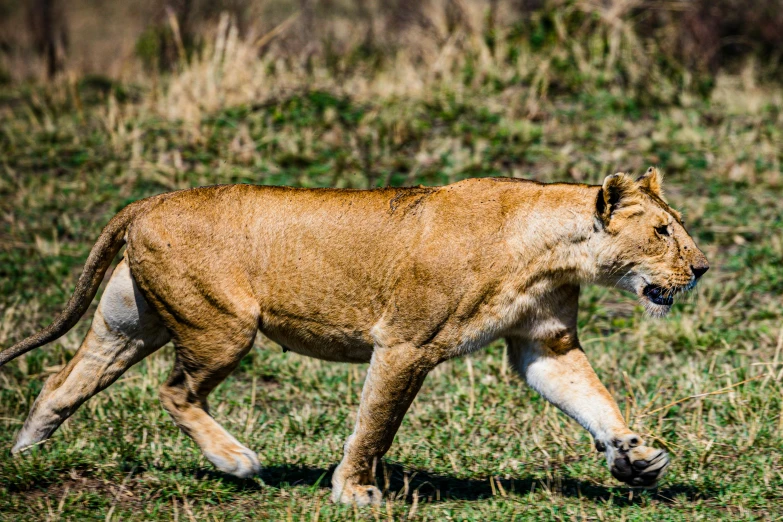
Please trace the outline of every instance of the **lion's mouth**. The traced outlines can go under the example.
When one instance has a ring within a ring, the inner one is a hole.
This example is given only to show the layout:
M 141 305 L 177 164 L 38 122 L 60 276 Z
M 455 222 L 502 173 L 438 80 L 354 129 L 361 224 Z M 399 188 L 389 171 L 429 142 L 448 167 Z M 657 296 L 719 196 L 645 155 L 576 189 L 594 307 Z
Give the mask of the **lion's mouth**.
M 643 289 L 643 295 L 656 305 L 667 306 L 673 305 L 674 301 L 674 291 L 668 291 L 659 285 L 649 284 Z

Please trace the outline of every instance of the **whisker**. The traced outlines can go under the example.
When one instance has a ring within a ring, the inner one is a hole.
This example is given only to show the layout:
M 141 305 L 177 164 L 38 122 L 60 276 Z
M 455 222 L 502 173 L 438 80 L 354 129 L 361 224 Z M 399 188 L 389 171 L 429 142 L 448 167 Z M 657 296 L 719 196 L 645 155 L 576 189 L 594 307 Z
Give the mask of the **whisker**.
M 618 266 L 616 267 L 615 267 L 610 270 L 608 275 L 611 276 L 618 272 L 621 269 L 625 267 L 623 266 Z
M 627 277 L 632 270 L 630 267 L 614 284 L 614 287 L 617 288 L 620 282 L 626 277 Z

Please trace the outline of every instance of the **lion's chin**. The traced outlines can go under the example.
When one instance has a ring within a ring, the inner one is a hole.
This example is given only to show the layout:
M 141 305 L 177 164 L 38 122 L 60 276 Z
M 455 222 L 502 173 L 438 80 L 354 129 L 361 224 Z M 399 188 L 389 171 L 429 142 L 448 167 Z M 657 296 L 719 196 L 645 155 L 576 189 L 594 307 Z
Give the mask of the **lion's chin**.
M 640 304 L 644 307 L 645 311 L 650 317 L 657 318 L 662 318 L 666 316 L 672 308 L 672 304 L 658 304 L 653 302 L 646 297 L 642 296 L 640 299 Z

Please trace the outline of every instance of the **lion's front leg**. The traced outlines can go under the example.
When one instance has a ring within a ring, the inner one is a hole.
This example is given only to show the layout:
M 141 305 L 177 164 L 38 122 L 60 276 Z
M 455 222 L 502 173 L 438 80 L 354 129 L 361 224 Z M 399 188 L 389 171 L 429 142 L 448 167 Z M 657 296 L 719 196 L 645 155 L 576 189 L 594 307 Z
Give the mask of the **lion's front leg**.
M 404 345 L 390 348 L 380 347 L 375 348 L 363 388 L 361 400 L 354 431 L 344 446 L 344 458 L 336 469 L 332 479 L 332 498 L 334 502 L 353 503 L 360 505 L 381 503 L 381 493 L 373 484 L 373 464 L 387 452 L 406 412 L 420 388 L 426 376 L 437 362 L 429 360 L 422 350 L 412 346 Z
M 574 335 L 565 335 L 554 342 L 536 341 L 519 338 L 508 339 L 510 361 L 531 387 L 538 391 L 542 396 L 580 423 L 595 439 L 596 448 L 605 453 L 609 469 L 614 477 L 632 486 L 641 487 L 653 487 L 664 474 L 669 464 L 669 458 L 665 451 L 645 446 L 642 438 L 628 428 L 616 403 L 596 375 Z

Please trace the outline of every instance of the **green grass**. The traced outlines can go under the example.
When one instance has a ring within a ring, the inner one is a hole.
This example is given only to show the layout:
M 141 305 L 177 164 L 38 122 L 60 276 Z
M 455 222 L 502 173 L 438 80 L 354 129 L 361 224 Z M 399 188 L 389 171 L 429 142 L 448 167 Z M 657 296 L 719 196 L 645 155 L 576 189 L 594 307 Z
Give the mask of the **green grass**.
M 258 479 L 239 481 L 215 471 L 189 439 L 178 431 L 157 402 L 157 389 L 173 364 L 170 345 L 129 371 L 120 381 L 88 402 L 49 441 L 20 458 L 0 458 L 0 519 L 200 520 L 269 519 L 564 520 L 775 520 L 783 517 L 783 301 L 783 114 L 773 106 L 743 113 L 709 101 L 642 109 L 620 95 L 586 94 L 542 99 L 533 119 L 524 118 L 524 97 L 502 87 L 473 87 L 456 93 L 437 88 L 420 98 L 354 99 L 338 92 L 303 90 L 258 106 L 236 106 L 214 112 L 194 123 L 167 119 L 152 110 L 99 100 L 75 109 L 69 95 L 55 90 L 8 90 L 0 104 L 0 346 L 6 347 L 48 323 L 66 301 L 94 239 L 111 215 L 132 200 L 169 190 L 213 183 L 247 183 L 353 187 L 447 183 L 470 176 L 501 175 L 595 183 L 617 170 L 643 171 L 651 163 L 664 169 L 669 202 L 680 211 L 713 266 L 693 298 L 677 304 L 667 320 L 646 319 L 632 297 L 608 289 L 584 288 L 579 325 L 586 352 L 634 428 L 672 453 L 673 464 L 658 490 L 632 491 L 613 480 L 586 432 L 530 390 L 505 367 L 501 342 L 469 358 L 445 363 L 429 377 L 377 474 L 387 499 L 380 511 L 332 505 L 328 499 L 331 473 L 353 424 L 366 366 L 333 364 L 282 353 L 280 347 L 262 338 L 233 375 L 210 397 L 213 414 L 229 431 L 258 452 L 265 472 Z M 6 452 L 46 377 L 72 357 L 90 323 L 87 318 L 65 337 L 0 369 L 0 447 Z M 727 387 L 723 392 L 670 403 Z

